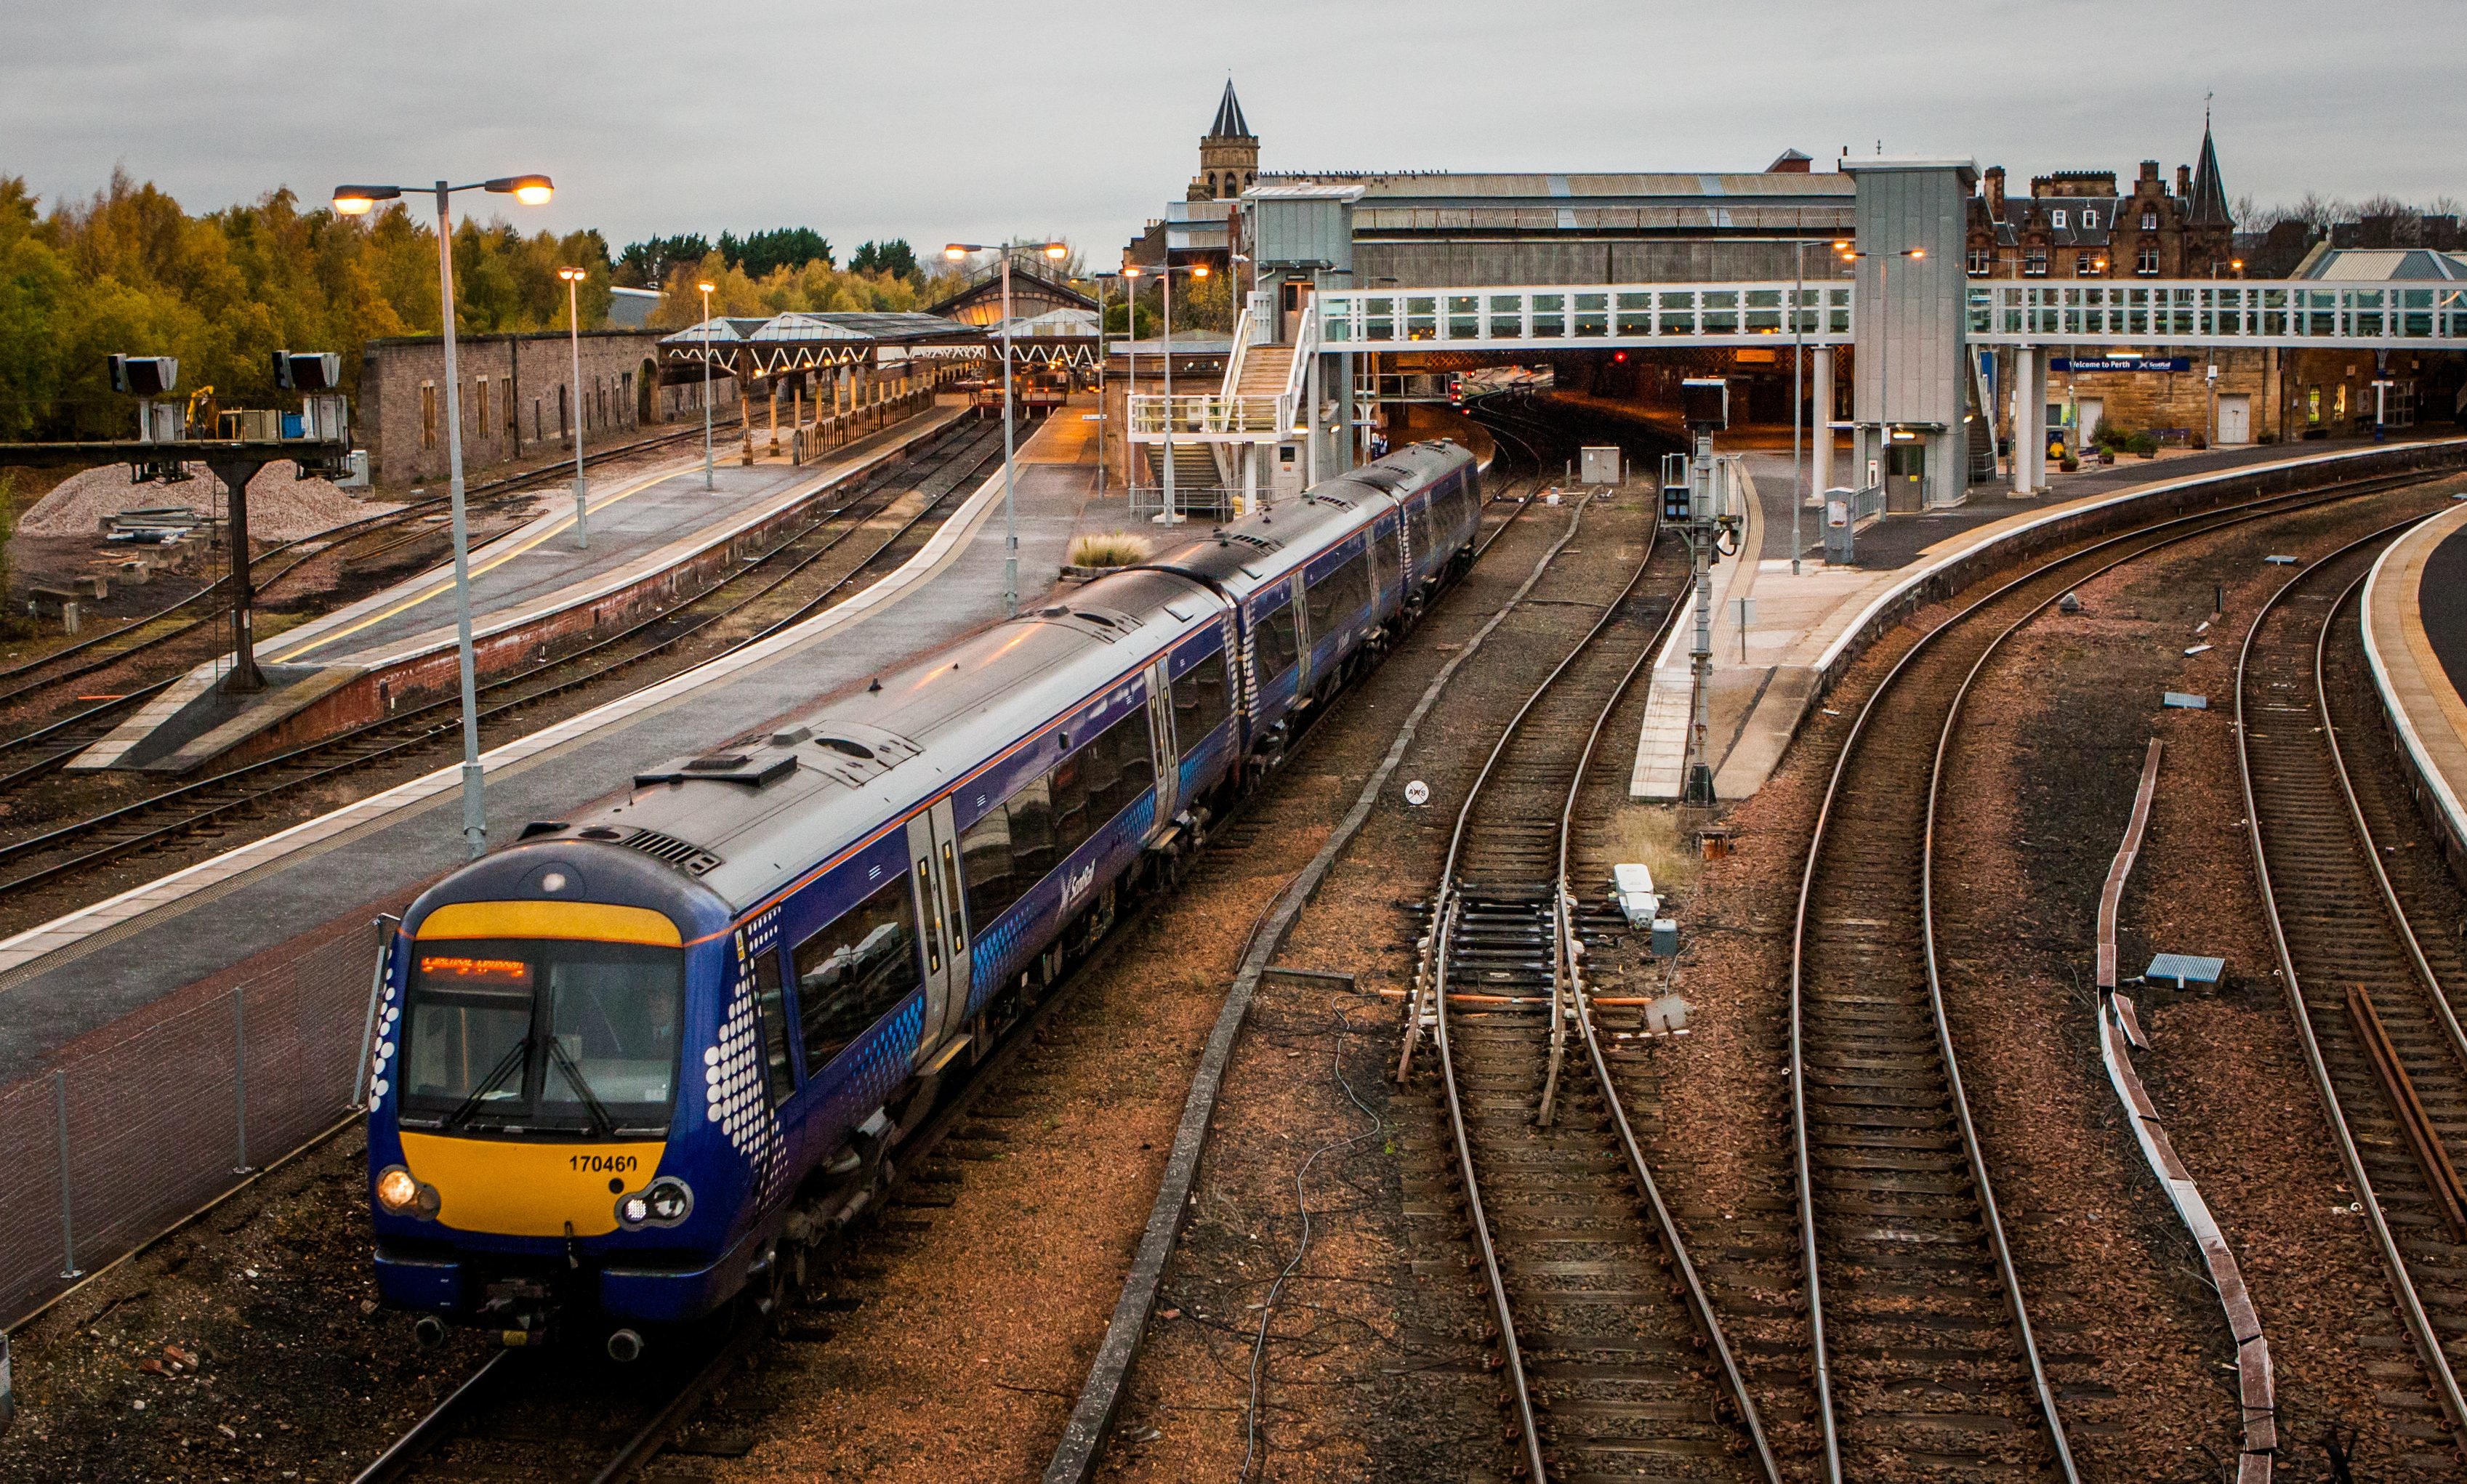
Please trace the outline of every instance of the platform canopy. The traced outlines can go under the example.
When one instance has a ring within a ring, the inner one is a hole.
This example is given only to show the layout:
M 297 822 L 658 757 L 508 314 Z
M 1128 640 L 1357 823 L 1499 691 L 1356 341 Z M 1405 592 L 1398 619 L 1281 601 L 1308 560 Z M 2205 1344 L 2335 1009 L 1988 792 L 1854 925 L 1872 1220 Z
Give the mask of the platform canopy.
M 691 363 L 707 358 L 733 374 L 754 377 L 882 360 L 887 349 L 908 355 L 982 354 L 986 343 L 981 329 L 936 315 L 906 311 L 851 311 L 844 312 L 788 312 L 767 318 L 720 317 L 666 335 L 660 343 L 665 360 Z

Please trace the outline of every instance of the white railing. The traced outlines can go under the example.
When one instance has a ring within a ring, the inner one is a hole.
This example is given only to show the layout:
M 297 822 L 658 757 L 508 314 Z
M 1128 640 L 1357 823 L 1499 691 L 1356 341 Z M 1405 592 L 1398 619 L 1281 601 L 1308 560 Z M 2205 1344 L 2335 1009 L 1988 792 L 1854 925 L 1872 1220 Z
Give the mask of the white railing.
M 2023 345 L 2116 342 L 2177 346 L 2258 344 L 2365 347 L 2456 347 L 2467 346 L 2467 283 L 2427 282 L 2326 283 L 2314 281 L 2128 281 L 2027 280 L 1974 281 L 1968 285 L 1968 336 L 1973 343 Z
M 1254 342 L 1255 307 L 1246 304 L 1235 326 L 1221 389 L 1223 395 L 1233 396 L 1237 391 L 1248 349 Z
M 1322 349 L 1322 330 L 1319 314 L 1310 313 L 1297 316 L 1296 340 L 1285 384 L 1279 393 L 1275 405 L 1279 428 L 1291 428 L 1303 425 L 1302 404 L 1311 359 Z
M 1327 349 L 1428 342 L 1505 349 L 1549 348 L 1568 344 L 1763 344 L 1795 332 L 1815 344 L 1847 344 L 1853 338 L 1852 287 L 1847 281 L 1747 281 L 1682 284 L 1543 285 L 1416 290 L 1321 291 L 1312 316 Z
M 1261 395 L 1234 396 L 1217 393 L 1162 394 L 1143 393 L 1130 397 L 1130 432 L 1135 439 L 1160 442 L 1169 428 L 1175 438 L 1229 440 L 1250 440 L 1273 438 L 1280 427 L 1279 399 Z

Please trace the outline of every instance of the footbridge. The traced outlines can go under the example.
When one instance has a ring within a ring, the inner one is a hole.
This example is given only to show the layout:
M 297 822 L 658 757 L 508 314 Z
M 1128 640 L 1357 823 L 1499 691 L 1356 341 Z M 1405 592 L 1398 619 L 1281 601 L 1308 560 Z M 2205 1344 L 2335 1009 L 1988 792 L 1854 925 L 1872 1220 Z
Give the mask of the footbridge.
M 1814 274 L 1795 280 L 1704 282 L 1365 285 L 1351 281 L 1345 191 L 1257 192 L 1243 202 L 1261 283 L 1249 297 L 1222 385 L 1211 391 L 1130 398 L 1130 438 L 1141 444 L 1172 445 L 1180 482 L 1240 491 L 1238 502 L 1304 485 L 1354 462 L 1368 443 L 1372 356 L 1451 351 L 1516 355 L 1790 347 L 1852 349 L 1853 416 L 1845 423 L 1818 419 L 1818 470 L 1827 467 L 1832 428 L 1849 432 L 1862 464 L 1890 442 L 1935 506 L 1967 496 L 1966 424 L 1998 402 L 1981 351 L 2009 347 L 2015 488 L 2044 488 L 2048 359 L 2069 348 L 2113 360 L 2198 348 L 2467 351 L 2467 282 L 2192 280 L 1980 280 L 1964 273 L 1964 219 L 1974 173 L 1967 160 L 1845 160 L 1857 189 L 1849 278 L 1833 239 L 1793 239 Z M 1810 354 L 1814 406 L 1833 407 L 1834 354 Z

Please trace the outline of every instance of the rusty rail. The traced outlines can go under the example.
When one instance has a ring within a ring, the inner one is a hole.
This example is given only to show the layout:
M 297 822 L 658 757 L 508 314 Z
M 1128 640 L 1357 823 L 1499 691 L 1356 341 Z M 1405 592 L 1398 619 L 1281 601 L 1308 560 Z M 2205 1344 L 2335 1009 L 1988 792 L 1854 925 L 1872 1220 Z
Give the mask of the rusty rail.
M 2122 891 L 2143 843 L 2164 746 L 2155 737 L 2150 741 L 2130 821 L 2102 891 L 2097 927 L 2098 984 L 2101 991 L 2100 1049 L 2110 1081 L 2130 1115 L 2137 1143 L 2202 1253 L 2235 1345 L 2244 1439 L 2238 1462 L 2237 1484 L 2270 1484 L 2276 1438 L 2274 1367 L 2262 1324 L 2234 1255 L 2191 1176 L 2178 1157 L 2130 1057 L 2131 1048 L 2148 1049 L 2131 999 L 2116 993 L 2116 928 Z

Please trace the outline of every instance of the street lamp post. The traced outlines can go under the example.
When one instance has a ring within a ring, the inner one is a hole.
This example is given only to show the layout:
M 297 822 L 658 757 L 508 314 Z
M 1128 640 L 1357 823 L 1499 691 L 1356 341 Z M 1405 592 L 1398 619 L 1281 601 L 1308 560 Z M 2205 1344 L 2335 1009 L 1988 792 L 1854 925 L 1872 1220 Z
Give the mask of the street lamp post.
M 577 549 L 588 551 L 587 506 L 584 461 L 582 406 L 578 344 L 578 284 L 586 275 L 579 267 L 559 267 L 557 276 L 568 283 L 570 340 L 572 349 L 572 382 L 577 412 L 573 426 L 575 444 L 575 477 L 574 489 Z
M 1019 540 L 1015 503 L 1013 386 L 1012 364 L 1012 311 L 1010 286 L 1011 245 L 1001 246 L 1002 320 L 1002 364 L 1004 402 L 1004 503 L 1006 526 L 1005 605 L 1006 617 L 1015 617 L 1018 610 Z M 949 243 L 945 249 L 946 260 L 961 261 L 972 253 L 990 250 L 980 244 Z M 1069 256 L 1068 244 L 1056 241 L 1039 245 L 1048 260 L 1061 260 Z
M 711 297 L 715 285 L 703 281 L 696 285 L 703 299 L 704 318 L 701 326 L 701 351 L 704 363 L 702 397 L 705 438 L 705 476 L 707 492 L 714 488 L 713 474 L 712 391 L 712 321 Z
M 449 490 L 464 758 L 462 769 L 463 823 L 468 859 L 477 859 L 487 849 L 483 774 L 479 759 L 473 625 L 468 567 L 468 535 L 462 454 L 456 318 L 453 279 L 450 195 L 474 189 L 513 196 L 524 205 L 541 205 L 553 198 L 553 183 L 545 174 L 522 174 L 459 186 L 440 178 L 434 186 L 438 223 L 443 369 L 447 392 Z M 352 185 L 336 188 L 331 205 L 340 215 L 364 216 L 381 200 L 400 199 L 405 191 L 396 186 Z

